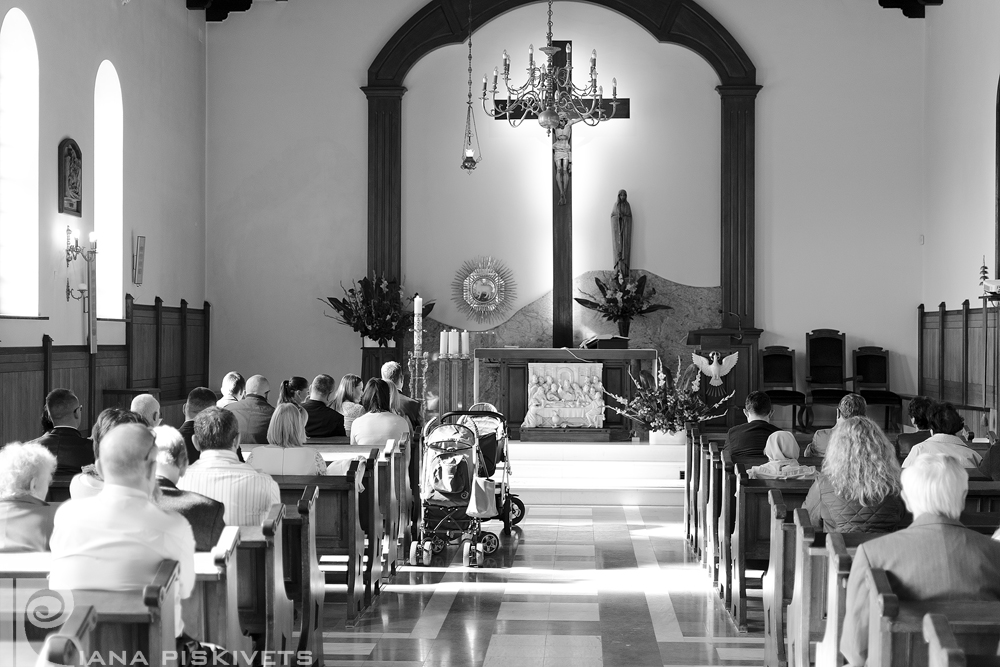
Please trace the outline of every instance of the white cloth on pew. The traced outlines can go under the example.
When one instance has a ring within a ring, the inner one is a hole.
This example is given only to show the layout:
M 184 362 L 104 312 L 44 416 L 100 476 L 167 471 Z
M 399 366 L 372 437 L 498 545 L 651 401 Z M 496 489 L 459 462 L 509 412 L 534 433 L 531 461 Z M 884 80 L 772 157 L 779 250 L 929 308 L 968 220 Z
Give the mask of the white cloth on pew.
M 196 492 L 223 503 L 225 507 L 224 520 L 227 526 L 258 526 L 272 505 L 281 502 L 278 485 L 270 475 L 259 471 L 239 460 L 234 450 L 203 450 L 198 461 L 190 466 L 177 484 L 179 489 Z
M 336 458 L 328 463 L 326 475 L 331 476 L 342 476 L 346 475 L 352 462 L 356 460 L 367 461 L 366 457 L 362 455 L 349 455 L 342 458 Z M 363 475 L 357 475 L 355 479 L 355 488 L 359 494 L 364 491 L 363 479 Z
M 246 463 L 259 471 L 272 475 L 320 475 L 326 472 L 327 466 L 320 452 L 304 447 L 284 447 L 276 445 L 265 445 L 254 448 L 246 458 Z
M 179 514 L 161 509 L 139 490 L 106 483 L 101 492 L 90 498 L 72 499 L 62 504 L 55 515 L 51 546 L 53 557 L 49 578 L 49 586 L 57 591 L 74 589 L 118 591 L 140 589 L 152 581 L 161 562 L 166 559 L 176 560 L 180 565 L 175 610 L 175 627 L 178 637 L 183 631 L 181 601 L 191 595 L 195 583 L 194 562 L 195 542 L 190 524 Z
M 964 468 L 976 468 L 983 459 L 975 450 L 970 448 L 964 439 L 958 436 L 941 433 L 931 435 L 928 439 L 913 446 L 902 464 L 903 469 L 907 467 L 921 454 L 932 453 L 940 453 L 958 459 Z

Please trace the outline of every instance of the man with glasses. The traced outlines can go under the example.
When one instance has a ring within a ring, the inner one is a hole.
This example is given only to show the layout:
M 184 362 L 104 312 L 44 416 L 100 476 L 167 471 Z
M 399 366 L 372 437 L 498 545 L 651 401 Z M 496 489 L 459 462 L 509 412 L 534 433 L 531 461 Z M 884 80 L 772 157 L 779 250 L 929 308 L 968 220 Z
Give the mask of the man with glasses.
M 82 421 L 83 407 L 75 394 L 69 389 L 60 388 L 50 392 L 46 398 L 45 407 L 46 412 L 53 425 L 52 431 L 33 441 L 46 447 L 57 458 L 56 476 L 79 474 L 84 466 L 90 465 L 95 463 L 92 441 L 82 435 L 78 430 Z

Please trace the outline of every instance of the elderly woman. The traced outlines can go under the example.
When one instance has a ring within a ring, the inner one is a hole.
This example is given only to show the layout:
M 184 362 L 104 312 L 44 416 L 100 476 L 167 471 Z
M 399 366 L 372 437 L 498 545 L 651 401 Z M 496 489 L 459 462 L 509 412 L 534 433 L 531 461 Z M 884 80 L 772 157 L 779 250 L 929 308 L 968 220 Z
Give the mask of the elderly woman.
M 57 463 L 54 455 L 42 445 L 33 443 L 23 444 L 14 442 L 0 450 L 0 552 L 48 551 L 56 505 L 51 505 L 45 501 Z
M 889 532 L 895 529 L 902 515 L 900 468 L 894 448 L 877 424 L 867 417 L 855 416 L 839 422 L 832 432 L 822 471 L 810 489 L 803 506 L 807 511 L 813 524 L 828 532 Z
M 366 412 L 360 403 L 363 390 L 363 383 L 359 376 L 352 374 L 347 374 L 342 378 L 329 406 L 344 416 L 344 428 L 347 436 L 351 436 L 351 429 L 354 421 Z
M 375 447 L 384 448 L 388 439 L 398 440 L 409 437 L 410 425 L 407 419 L 393 412 L 392 384 L 382 379 L 370 379 L 366 385 L 361 401 L 366 413 L 355 420 L 351 431 L 350 444 L 368 448 Z
M 318 450 L 302 446 L 306 439 L 305 426 L 308 416 L 303 409 L 292 403 L 282 403 L 274 410 L 267 433 L 268 445 L 256 447 L 247 458 L 246 463 L 258 470 L 273 475 L 325 475 L 327 466 Z
M 931 435 L 928 439 L 913 446 L 901 467 L 906 468 L 920 455 L 926 453 L 941 453 L 958 459 L 961 465 L 966 468 L 976 468 L 981 462 L 981 456 L 969 447 L 966 441 L 958 434 L 965 426 L 964 421 L 952 404 L 948 403 L 934 403 L 927 411 L 927 420 Z

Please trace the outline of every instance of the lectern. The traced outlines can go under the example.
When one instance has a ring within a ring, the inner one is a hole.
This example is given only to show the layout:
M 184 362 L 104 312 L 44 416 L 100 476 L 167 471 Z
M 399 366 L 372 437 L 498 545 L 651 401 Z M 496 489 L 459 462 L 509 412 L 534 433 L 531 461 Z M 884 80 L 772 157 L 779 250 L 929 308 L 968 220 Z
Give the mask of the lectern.
M 748 329 L 716 328 L 718 329 L 702 329 L 690 331 L 686 343 L 697 347 L 696 353 L 707 357 L 710 352 L 718 352 L 724 357 L 735 351 L 739 352 L 739 361 L 729 374 L 724 377 L 723 396 L 734 390 L 735 392 L 725 416 L 700 424 L 703 431 L 724 431 L 746 421 L 742 411 L 747 395 L 757 388 L 759 374 L 758 365 L 758 346 L 761 329 Z M 712 404 L 721 398 L 706 393 L 709 389 L 708 377 L 702 376 L 701 394 L 706 403 Z

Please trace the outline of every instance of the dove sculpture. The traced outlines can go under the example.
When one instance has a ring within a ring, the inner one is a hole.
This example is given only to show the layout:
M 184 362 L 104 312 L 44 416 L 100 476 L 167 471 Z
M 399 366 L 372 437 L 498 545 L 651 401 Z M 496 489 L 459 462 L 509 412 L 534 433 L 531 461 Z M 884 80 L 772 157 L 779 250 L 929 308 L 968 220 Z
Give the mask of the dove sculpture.
M 698 366 L 702 373 L 710 378 L 709 384 L 714 387 L 719 387 L 723 385 L 722 378 L 730 372 L 737 362 L 738 358 L 738 351 L 731 354 L 723 358 L 719 352 L 714 351 L 709 354 L 709 358 L 693 353 L 692 358 L 693 363 Z

